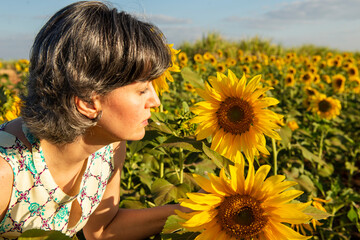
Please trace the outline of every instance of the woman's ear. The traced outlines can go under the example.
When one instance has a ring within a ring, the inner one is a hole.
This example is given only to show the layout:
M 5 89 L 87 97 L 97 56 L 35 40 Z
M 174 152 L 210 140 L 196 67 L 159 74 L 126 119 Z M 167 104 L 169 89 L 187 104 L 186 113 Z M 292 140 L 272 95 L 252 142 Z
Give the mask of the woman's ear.
M 85 101 L 76 96 L 75 95 L 74 102 L 75 100 L 75 105 L 78 111 L 85 116 L 90 119 L 96 119 L 101 112 L 100 96 L 96 95 L 91 98 L 92 99 L 91 102 Z

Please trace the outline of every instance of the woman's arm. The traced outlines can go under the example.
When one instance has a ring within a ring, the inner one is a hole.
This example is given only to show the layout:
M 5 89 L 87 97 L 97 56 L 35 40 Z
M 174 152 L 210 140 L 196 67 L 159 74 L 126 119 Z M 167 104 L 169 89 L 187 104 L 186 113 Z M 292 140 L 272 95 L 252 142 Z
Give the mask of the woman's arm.
M 90 217 L 83 231 L 87 240 L 97 239 L 138 240 L 143 239 L 161 232 L 162 228 L 165 223 L 168 216 L 174 214 L 174 210 L 182 208 L 177 204 L 144 209 L 123 209 L 119 208 L 120 194 L 120 175 L 125 157 L 126 151 L 125 141 L 115 149 L 115 171 L 106 188 L 103 199 L 97 209 Z
M 11 167 L 1 156 L 0 158 L 0 180 L 1 184 L 0 191 L 0 222 L 1 222 L 5 215 L 10 201 L 13 183 L 13 172 Z

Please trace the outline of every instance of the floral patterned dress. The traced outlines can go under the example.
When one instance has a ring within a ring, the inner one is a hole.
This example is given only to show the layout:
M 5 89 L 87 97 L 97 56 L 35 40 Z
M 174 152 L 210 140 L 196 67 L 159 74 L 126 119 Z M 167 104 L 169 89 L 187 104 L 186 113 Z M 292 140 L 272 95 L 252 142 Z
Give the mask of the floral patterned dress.
M 64 193 L 55 182 L 46 164 L 40 142 L 28 130 L 24 124 L 23 129 L 25 135 L 32 146 L 31 151 L 16 137 L 4 131 L 6 123 L 0 126 L 0 155 L 9 163 L 13 170 L 14 178 L 11 199 L 5 216 L 0 225 L 0 238 L 7 239 L 11 239 L 19 237 L 22 232 L 31 229 L 54 230 L 60 231 L 70 237 L 83 228 L 89 217 L 94 211 L 100 203 L 109 179 L 114 169 L 112 144 L 108 145 L 93 154 L 88 158 L 86 169 L 82 177 L 79 193 L 75 196 L 70 196 Z M 70 211 L 72 203 L 76 198 L 82 210 L 81 218 L 73 227 L 69 228 L 68 226 Z

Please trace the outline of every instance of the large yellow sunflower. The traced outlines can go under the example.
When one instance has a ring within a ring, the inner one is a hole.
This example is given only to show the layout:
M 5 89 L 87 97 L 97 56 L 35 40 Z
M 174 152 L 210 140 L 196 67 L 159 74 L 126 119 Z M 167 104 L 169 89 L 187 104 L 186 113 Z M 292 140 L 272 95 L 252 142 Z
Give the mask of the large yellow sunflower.
M 248 240 L 252 239 L 265 240 L 286 240 L 293 239 L 300 240 L 309 238 L 298 233 L 283 223 L 296 224 L 307 223 L 311 218 L 302 211 L 312 203 L 289 203 L 302 194 L 303 191 L 288 189 L 298 183 L 291 181 L 284 181 L 285 176 L 281 175 L 277 175 L 265 178 L 270 170 L 270 165 L 263 165 L 255 172 L 253 165 L 250 161 L 247 175 L 245 179 L 244 168 L 245 160 L 233 166 L 229 166 L 230 178 L 227 177 L 223 169 L 221 169 L 219 177 L 212 174 L 208 174 L 210 179 L 194 174 L 195 181 L 208 193 L 187 193 L 188 199 L 181 199 L 181 206 L 189 208 L 194 211 L 190 213 L 184 213 L 176 211 L 178 215 L 187 220 L 181 225 L 191 231 L 201 231 L 201 234 L 196 237 L 195 240 L 230 240 L 243 239 Z
M 168 91 L 169 87 L 166 81 L 167 80 L 171 81 L 172 82 L 174 81 L 173 77 L 171 75 L 170 71 L 175 72 L 180 72 L 180 67 L 175 63 L 176 59 L 176 53 L 177 55 L 180 51 L 173 48 L 173 45 L 175 44 L 169 44 L 168 46 L 171 52 L 172 64 L 161 76 L 153 80 L 152 82 L 155 90 L 158 95 L 162 95 L 163 92 Z
M 331 97 L 327 97 L 326 95 L 322 94 L 317 94 L 312 100 L 312 102 L 310 106 L 313 112 L 317 114 L 322 118 L 328 119 L 329 120 L 333 118 L 334 118 L 340 114 L 341 106 L 341 105 L 340 101 Z
M 242 151 L 248 159 L 252 159 L 261 152 L 265 154 L 270 154 L 266 148 L 266 142 L 264 134 L 272 138 L 280 140 L 280 136 L 274 129 L 280 128 L 275 122 L 283 117 L 266 108 L 270 106 L 275 105 L 279 102 L 277 99 L 264 96 L 265 92 L 273 88 L 270 87 L 262 88 L 259 83 L 261 79 L 260 75 L 255 76 L 247 83 L 245 75 L 239 80 L 232 71 L 228 69 L 228 76 L 221 73 L 217 73 L 217 78 L 213 77 L 209 77 L 208 81 L 205 85 L 205 90 L 201 89 L 197 89 L 198 94 L 205 100 L 196 104 L 191 111 L 197 115 L 190 122 L 199 124 L 196 131 L 197 140 L 199 140 L 212 136 L 211 148 L 233 161 L 236 159 L 243 160 Z

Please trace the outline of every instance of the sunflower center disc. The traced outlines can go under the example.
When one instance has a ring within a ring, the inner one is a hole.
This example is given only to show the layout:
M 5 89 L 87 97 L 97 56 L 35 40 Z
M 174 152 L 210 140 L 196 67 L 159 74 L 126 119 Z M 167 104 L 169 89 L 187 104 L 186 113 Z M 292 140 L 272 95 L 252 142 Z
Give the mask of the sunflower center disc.
M 343 81 L 341 79 L 337 79 L 339 80 L 336 80 L 335 84 L 339 89 L 342 85 Z
M 233 134 L 241 134 L 246 132 L 249 130 L 254 118 L 254 112 L 252 106 L 248 102 L 238 98 L 228 98 L 221 103 L 219 108 L 217 112 L 217 117 L 219 126 L 223 128 L 225 132 L 229 132 Z
M 330 102 L 329 102 L 326 100 L 321 100 L 318 104 L 319 110 L 322 112 L 327 112 L 331 109 L 331 105 Z
M 264 212 L 260 205 L 260 202 L 250 196 L 244 195 L 234 195 L 224 199 L 224 200 L 219 207 L 218 214 L 217 216 L 222 227 L 229 235 L 238 239 L 253 237 L 260 233 L 267 223 L 267 218 L 264 214 Z

